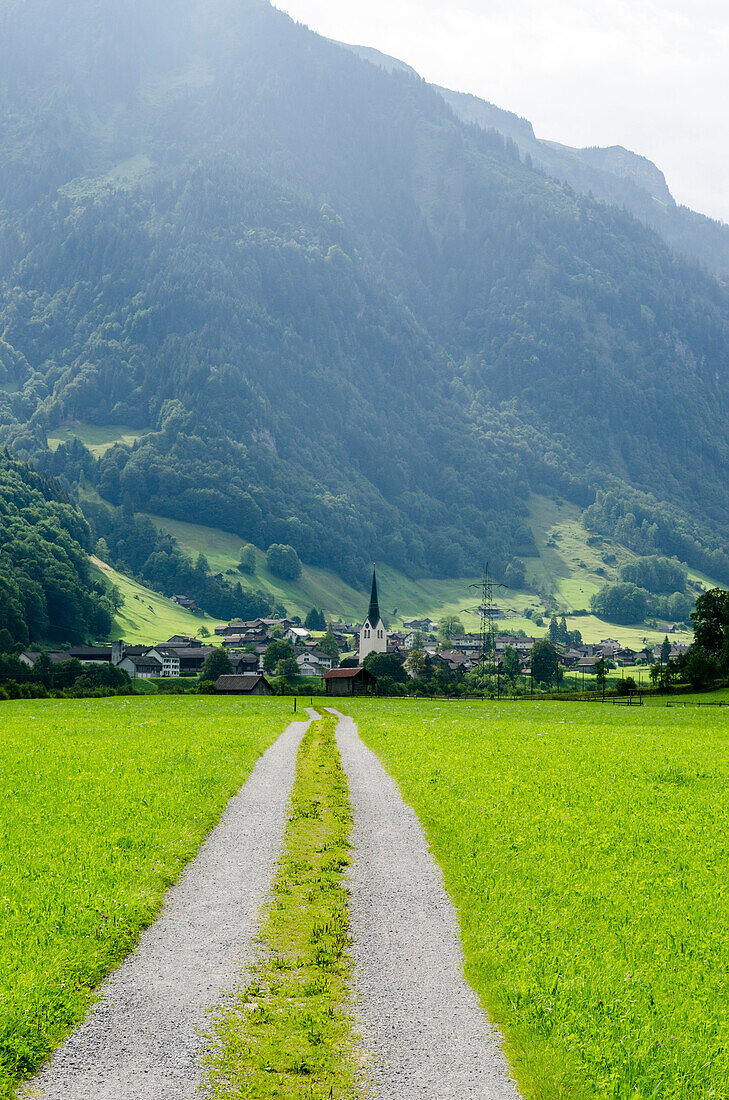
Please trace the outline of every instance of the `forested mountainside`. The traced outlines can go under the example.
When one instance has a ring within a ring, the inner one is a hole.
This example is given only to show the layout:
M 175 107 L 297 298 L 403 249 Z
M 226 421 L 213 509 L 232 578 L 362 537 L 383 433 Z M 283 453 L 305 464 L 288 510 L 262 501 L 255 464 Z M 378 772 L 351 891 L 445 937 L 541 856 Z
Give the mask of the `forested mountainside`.
M 73 484 L 83 473 L 111 503 L 224 528 L 258 544 L 291 543 L 303 558 L 357 580 L 373 555 L 412 573 L 455 575 L 480 568 L 487 558 L 501 572 L 512 557 L 533 550 L 525 503 L 532 490 L 562 495 L 589 509 L 594 527 L 621 529 L 628 544 L 677 555 L 719 577 L 729 577 L 727 504 L 729 291 L 628 214 L 579 194 L 523 162 L 514 142 L 458 119 L 441 95 L 408 72 L 387 73 L 296 24 L 261 0 L 163 0 L 155 4 L 0 0 L 0 246 L 3 258 L 0 292 L 0 423 L 5 441 Z M 72 422 L 136 427 L 141 441 L 113 447 L 93 462 L 70 446 L 48 452 L 47 432 Z
M 499 133 L 516 144 L 522 156 L 555 178 L 568 184 L 578 192 L 624 208 L 647 225 L 657 230 L 671 246 L 700 261 L 709 270 L 723 279 L 729 278 L 729 226 L 676 203 L 669 189 L 663 172 L 649 160 L 620 146 L 576 148 L 536 137 L 532 122 L 476 96 L 433 85 L 461 120 Z M 371 48 L 346 46 L 352 52 L 389 72 L 406 71 L 416 77 L 415 70 L 398 60 Z
M 77 507 L 68 500 L 59 484 L 13 459 L 7 451 L 0 451 L 0 632 L 0 652 L 6 652 L 12 644 L 52 640 L 71 643 L 84 642 L 88 636 L 106 636 L 111 628 L 113 609 L 103 586 L 92 581 L 87 553 L 90 546 L 90 527 Z

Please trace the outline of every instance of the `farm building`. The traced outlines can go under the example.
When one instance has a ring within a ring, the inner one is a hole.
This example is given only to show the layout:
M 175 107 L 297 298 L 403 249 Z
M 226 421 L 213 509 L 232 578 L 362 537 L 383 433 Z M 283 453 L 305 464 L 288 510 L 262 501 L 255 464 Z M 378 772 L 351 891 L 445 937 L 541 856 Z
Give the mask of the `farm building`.
M 267 678 L 260 674 L 245 674 L 241 675 L 224 675 L 218 678 L 215 684 L 215 693 L 227 695 L 274 695 L 273 690 Z
M 327 672 L 324 676 L 326 695 L 358 695 L 371 694 L 375 689 L 377 680 L 366 668 L 343 668 Z
M 162 665 L 161 661 L 152 657 L 142 654 L 126 654 L 122 660 L 117 666 L 128 673 L 134 679 L 148 679 L 162 676 Z

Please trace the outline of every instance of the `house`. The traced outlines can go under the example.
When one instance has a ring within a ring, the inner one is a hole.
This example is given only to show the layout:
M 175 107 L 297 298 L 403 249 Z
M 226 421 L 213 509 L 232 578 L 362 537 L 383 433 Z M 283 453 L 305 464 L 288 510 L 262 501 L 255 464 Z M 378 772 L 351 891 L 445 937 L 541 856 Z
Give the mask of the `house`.
M 671 643 L 668 659 L 673 660 L 685 654 L 688 650 L 690 648 L 688 643 Z M 658 645 L 653 650 L 653 660 L 658 663 L 661 661 L 662 645 Z
M 316 654 L 307 652 L 298 656 L 296 659 L 299 669 L 300 675 L 322 677 L 331 667 L 331 663 L 330 659 L 325 665 L 324 660 L 320 660 Z
M 178 648 L 200 647 L 204 643 L 199 639 L 190 636 L 180 635 L 176 635 L 167 640 L 166 645 Z
M 454 672 L 461 671 L 465 672 L 470 670 L 472 666 L 472 659 L 457 650 L 444 650 L 436 653 L 432 658 L 434 666 L 444 668 L 449 671 Z
M 175 646 L 167 644 L 161 644 L 147 651 L 147 655 L 163 662 L 162 676 L 191 676 L 200 674 L 206 659 L 213 651 L 213 646 L 197 646 L 191 645 Z
M 144 654 L 133 654 L 127 653 L 122 660 L 117 666 L 128 673 L 132 679 L 148 679 L 163 676 L 163 667 L 162 662 L 151 656 Z
M 172 602 L 185 609 L 192 611 L 197 611 L 197 606 L 196 601 L 183 595 L 173 595 L 171 598 Z
M 482 614 L 486 619 L 496 620 L 505 618 L 505 614 L 503 610 L 496 605 L 481 605 L 479 608 L 479 614 Z
M 420 619 L 414 618 L 416 619 L 404 620 L 403 625 L 405 629 L 409 631 L 426 632 L 431 632 L 431 620 L 427 618 Z
M 71 648 L 68 652 L 67 660 L 78 659 L 82 665 L 91 665 L 112 664 L 113 647 L 109 646 L 77 646 Z
M 667 634 L 671 634 L 676 632 L 679 626 L 675 623 L 661 622 L 656 622 L 656 629 L 662 633 Z
M 175 649 L 162 645 L 153 648 L 148 652 L 147 656 L 159 661 L 162 666 L 161 676 L 166 677 L 180 677 L 180 650 Z
M 451 647 L 463 653 L 478 654 L 481 650 L 481 639 L 479 635 L 473 634 L 468 634 L 464 635 L 455 635 L 451 637 Z
M 180 675 L 184 676 L 199 675 L 202 671 L 203 666 L 206 659 L 213 651 L 213 646 L 191 646 L 182 648 L 177 650 L 180 662 Z
M 342 696 L 349 695 L 360 695 L 371 694 L 375 689 L 377 680 L 367 669 L 361 667 L 357 668 L 342 668 L 327 672 L 324 677 L 326 694 Z
M 230 675 L 222 675 L 215 683 L 214 690 L 216 694 L 229 695 L 274 695 L 273 690 L 269 682 L 263 674 Z
M 286 639 L 294 645 L 300 645 L 312 639 L 312 635 L 310 631 L 303 627 L 291 626 L 286 631 L 285 635 Z
M 228 653 L 235 673 L 239 675 L 257 673 L 259 669 L 259 658 L 257 654 L 253 653 Z
M 29 651 L 25 651 L 19 655 L 19 661 L 33 670 L 41 656 L 41 652 Z M 49 652 L 47 655 L 52 665 L 64 663 L 71 659 L 67 653 L 57 652 Z

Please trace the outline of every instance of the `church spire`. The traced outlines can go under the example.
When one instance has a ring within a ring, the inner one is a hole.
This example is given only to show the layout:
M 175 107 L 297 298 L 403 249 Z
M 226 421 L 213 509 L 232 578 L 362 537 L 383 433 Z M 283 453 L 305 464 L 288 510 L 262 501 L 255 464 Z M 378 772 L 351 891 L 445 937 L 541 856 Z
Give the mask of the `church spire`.
M 373 565 L 372 587 L 368 615 L 368 619 L 372 627 L 375 627 L 381 617 L 380 615 L 377 584 L 375 566 Z

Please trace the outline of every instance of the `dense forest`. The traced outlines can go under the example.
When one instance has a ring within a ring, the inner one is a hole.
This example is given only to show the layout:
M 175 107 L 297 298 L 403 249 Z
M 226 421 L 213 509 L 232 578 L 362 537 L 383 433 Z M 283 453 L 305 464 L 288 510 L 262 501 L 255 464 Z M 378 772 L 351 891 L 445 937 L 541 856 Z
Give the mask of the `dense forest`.
M 729 291 L 626 212 L 573 191 L 523 160 L 513 140 L 458 118 L 441 95 L 408 72 L 388 73 L 315 35 L 260 0 L 162 0 L 157 4 L 0 0 L 0 70 L 2 77 L 0 192 L 0 437 L 71 489 L 82 480 L 129 517 L 145 510 L 222 528 L 258 545 L 290 544 L 301 558 L 359 582 L 373 556 L 413 574 L 455 575 L 479 570 L 487 559 L 500 577 L 514 559 L 535 552 L 526 506 L 531 491 L 563 496 L 585 508 L 593 530 L 624 536 L 639 553 L 668 554 L 729 580 L 729 513 L 724 486 L 729 465 Z M 48 450 L 48 433 L 72 424 L 132 426 L 143 436 L 135 445 L 115 445 L 98 458 L 74 444 Z M 123 539 L 110 532 L 110 549 L 123 564 Z M 148 577 L 157 547 L 133 568 Z
M 28 644 L 39 640 L 73 644 L 86 641 L 89 636 L 104 637 L 109 633 L 114 609 L 103 584 L 92 579 L 88 558 L 91 536 L 89 526 L 76 506 L 72 504 L 58 483 L 33 471 L 3 451 L 0 455 L 0 632 L 0 653 L 7 652 L 15 643 Z

